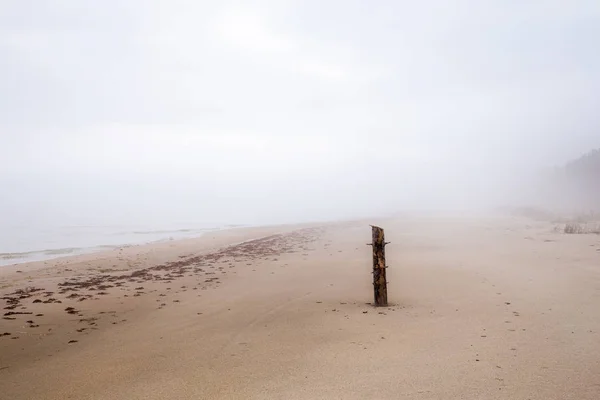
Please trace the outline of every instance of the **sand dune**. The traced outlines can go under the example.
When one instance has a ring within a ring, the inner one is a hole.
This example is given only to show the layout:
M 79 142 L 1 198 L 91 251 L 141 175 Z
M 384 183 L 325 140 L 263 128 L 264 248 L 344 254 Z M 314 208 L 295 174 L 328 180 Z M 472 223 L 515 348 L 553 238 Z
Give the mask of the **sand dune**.
M 405 217 L 380 222 L 392 244 L 387 247 L 390 308 L 371 307 L 369 228 L 367 222 L 232 230 L 193 240 L 127 248 L 113 252 L 0 268 L 0 294 L 4 315 L 0 322 L 0 398 L 13 399 L 571 399 L 600 399 L 600 243 L 597 236 L 569 236 L 554 232 L 549 224 L 502 218 L 470 218 L 464 217 Z

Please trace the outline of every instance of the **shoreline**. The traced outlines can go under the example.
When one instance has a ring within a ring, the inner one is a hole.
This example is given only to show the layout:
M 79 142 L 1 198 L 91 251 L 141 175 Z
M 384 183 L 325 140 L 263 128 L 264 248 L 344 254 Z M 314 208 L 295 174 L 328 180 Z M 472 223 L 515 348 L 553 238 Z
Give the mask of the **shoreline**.
M 125 269 L 133 269 L 140 265 L 137 259 L 142 258 L 147 262 L 166 262 L 177 258 L 186 253 L 203 252 L 213 251 L 223 247 L 242 243 L 249 240 L 258 239 L 276 233 L 284 233 L 308 227 L 323 226 L 332 226 L 341 224 L 358 223 L 353 221 L 341 221 L 339 222 L 310 223 L 236 227 L 211 231 L 197 237 L 138 244 L 127 245 L 80 254 L 72 254 L 43 260 L 31 261 L 13 264 L 0 265 L 0 288 L 7 285 L 8 280 L 15 277 L 19 282 L 25 274 L 47 270 L 53 272 L 67 267 L 74 268 L 78 266 L 105 260 L 112 260 L 120 264 L 125 264 Z
M 22 251 L 8 251 L 0 252 L 0 267 L 35 262 L 52 260 L 58 258 L 76 256 L 102 252 L 126 247 L 150 245 L 165 242 L 192 239 L 196 239 L 205 235 L 224 230 L 244 228 L 252 228 L 252 226 L 232 225 L 225 225 L 221 227 L 196 229 L 159 230 L 153 231 L 133 231 L 129 233 L 130 240 L 123 238 L 124 242 L 111 243 L 107 243 L 108 239 L 99 239 L 93 244 L 75 246 L 73 242 L 66 243 L 62 246 Z M 142 235 L 155 235 L 154 239 L 142 239 Z M 128 233 L 119 233 L 117 235 L 128 236 Z M 109 236 L 112 234 L 106 233 L 104 234 Z M 100 229 L 105 227 L 95 227 Z M 157 234 L 162 236 L 157 238 Z M 172 234 L 168 236 L 161 235 Z
M 187 241 L 197 241 L 208 236 L 227 236 L 228 232 L 262 230 L 283 229 L 287 229 L 295 227 L 325 225 L 344 223 L 343 221 L 315 221 L 311 222 L 259 225 L 250 225 L 228 224 L 218 228 L 188 229 L 175 230 L 170 232 L 185 232 L 194 231 L 198 233 L 193 236 L 173 237 L 166 237 L 161 239 L 149 241 L 133 241 L 116 244 L 99 244 L 83 247 L 66 246 L 61 248 L 53 248 L 41 250 L 36 250 L 20 252 L 6 252 L 0 253 L 0 276 L 4 268 L 10 267 L 34 265 L 76 257 L 108 254 L 115 251 L 130 248 L 142 248 L 150 246 L 157 246 L 162 248 L 166 244 L 175 244 Z M 30 254 L 46 254 L 43 257 L 34 259 L 26 259 L 22 261 L 14 262 L 10 261 L 19 257 L 21 255 L 28 255 Z

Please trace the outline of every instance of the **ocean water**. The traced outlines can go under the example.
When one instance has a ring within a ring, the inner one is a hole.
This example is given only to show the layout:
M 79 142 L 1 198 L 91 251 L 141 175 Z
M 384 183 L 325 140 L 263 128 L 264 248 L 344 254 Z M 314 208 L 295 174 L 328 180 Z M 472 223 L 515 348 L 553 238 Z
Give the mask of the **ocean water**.
M 33 261 L 37 261 L 73 255 L 96 252 L 131 245 L 135 245 L 181 239 L 198 237 L 210 232 L 237 227 L 241 225 L 205 226 L 188 226 L 173 224 L 156 227 L 142 226 L 50 226 L 42 227 L 20 226 L 5 226 L 0 228 L 0 266 Z

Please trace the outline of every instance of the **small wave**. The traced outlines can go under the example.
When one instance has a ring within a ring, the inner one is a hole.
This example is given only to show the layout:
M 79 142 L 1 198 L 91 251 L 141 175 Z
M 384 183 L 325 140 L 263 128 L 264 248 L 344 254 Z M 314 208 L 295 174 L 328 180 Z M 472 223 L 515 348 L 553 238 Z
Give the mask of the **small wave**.
M 89 248 L 106 249 L 115 249 L 123 247 L 127 247 L 129 245 L 97 245 Z
M 61 248 L 59 249 L 51 249 L 32 251 L 25 252 L 5 253 L 0 253 L 0 260 L 6 260 L 23 259 L 32 257 L 38 255 L 42 255 L 47 256 L 72 254 L 77 252 L 83 250 L 82 248 Z
M 38 252 L 24 252 L 22 253 L 0 253 L 0 259 L 3 260 L 10 260 L 24 258 L 28 257 L 37 253 Z
M 202 228 L 195 228 L 144 230 L 143 229 L 133 230 L 140 227 L 131 227 L 128 231 L 92 233 L 77 233 L 77 235 L 90 240 L 77 240 L 75 244 L 80 245 L 77 247 L 45 248 L 40 246 L 38 249 L 18 252 L 9 252 L 14 249 L 4 248 L 4 252 L 0 252 L 0 266 L 9 264 L 51 259 L 59 257 L 76 255 L 127 247 L 193 237 L 200 236 L 208 232 L 221 230 L 224 227 Z M 53 238 L 57 235 L 62 238 L 64 245 L 71 241 L 72 231 L 58 233 L 50 232 Z M 89 246 L 84 245 L 86 241 L 91 242 Z M 51 246 L 56 243 L 45 243 Z M 105 242 L 99 245 L 94 243 L 99 243 Z
M 82 248 L 62 248 L 60 249 L 52 249 L 44 250 L 42 253 L 46 255 L 54 255 L 71 254 L 82 250 Z
M 141 235 L 162 234 L 181 233 L 197 232 L 200 232 L 204 230 L 202 229 L 178 229 L 176 230 L 160 230 L 138 231 L 134 231 L 131 233 Z

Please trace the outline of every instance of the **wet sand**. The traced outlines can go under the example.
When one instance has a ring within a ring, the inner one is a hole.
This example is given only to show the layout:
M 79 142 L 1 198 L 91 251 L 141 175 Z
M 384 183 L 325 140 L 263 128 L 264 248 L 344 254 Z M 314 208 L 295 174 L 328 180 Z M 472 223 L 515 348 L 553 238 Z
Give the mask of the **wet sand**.
M 126 248 L 110 252 L 0 268 L 0 398 L 15 399 L 317 399 L 600 399 L 600 237 L 596 235 L 565 235 L 554 231 L 552 224 L 512 218 L 420 217 L 375 221 L 386 229 L 390 307 L 372 308 L 370 232 L 367 222 L 242 229 L 232 230 L 197 239 Z

